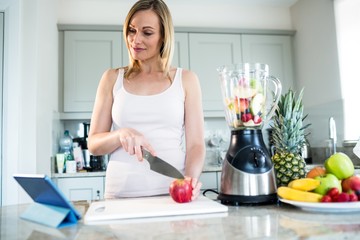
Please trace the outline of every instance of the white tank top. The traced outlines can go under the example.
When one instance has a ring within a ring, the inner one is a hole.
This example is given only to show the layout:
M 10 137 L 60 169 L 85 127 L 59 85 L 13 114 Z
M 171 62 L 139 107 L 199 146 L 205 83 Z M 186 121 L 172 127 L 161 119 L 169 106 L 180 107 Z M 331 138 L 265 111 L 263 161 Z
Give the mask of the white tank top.
M 185 163 L 184 136 L 184 107 L 185 97 L 182 82 L 182 69 L 178 68 L 173 81 L 170 87 L 161 93 L 148 96 L 135 95 L 128 92 L 123 86 L 124 70 L 120 68 L 118 77 L 113 87 L 112 126 L 112 130 L 116 130 L 120 128 L 126 127 L 135 129 L 143 134 L 156 151 L 157 156 L 170 163 L 184 173 Z M 105 198 L 134 197 L 164 194 L 168 193 L 170 184 L 173 179 L 154 172 L 150 170 L 149 163 L 145 160 L 140 163 L 135 156 L 131 156 L 120 147 L 110 155 L 110 160 L 106 171 L 105 192 Z

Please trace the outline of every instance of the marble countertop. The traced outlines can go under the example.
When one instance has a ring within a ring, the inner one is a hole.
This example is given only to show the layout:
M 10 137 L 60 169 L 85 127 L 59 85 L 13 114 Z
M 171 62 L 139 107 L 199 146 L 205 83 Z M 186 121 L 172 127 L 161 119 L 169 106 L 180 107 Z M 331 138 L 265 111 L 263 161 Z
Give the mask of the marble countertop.
M 55 229 L 20 219 L 19 215 L 27 208 L 28 204 L 5 206 L 0 208 L 1 220 L 1 234 L 0 239 L 34 239 L 38 240 L 47 239 L 120 239 L 214 239 L 285 239 L 357 239 L 360 233 L 360 213 L 323 213 L 307 212 L 285 204 L 280 203 L 271 205 L 255 206 L 229 206 L 228 215 L 219 217 L 210 217 L 204 216 L 200 218 L 188 215 L 185 219 L 176 219 L 172 220 L 159 218 L 150 221 L 125 223 L 126 222 L 116 222 L 100 225 L 84 225 L 81 219 L 77 225 L 59 229 Z M 88 202 L 75 202 L 76 208 L 84 215 L 88 207 Z

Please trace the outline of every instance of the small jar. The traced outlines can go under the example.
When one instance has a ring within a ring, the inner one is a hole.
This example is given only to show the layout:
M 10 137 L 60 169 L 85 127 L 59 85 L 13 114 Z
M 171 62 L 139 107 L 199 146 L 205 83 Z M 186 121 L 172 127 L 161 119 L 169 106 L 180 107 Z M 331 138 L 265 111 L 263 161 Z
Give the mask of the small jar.
M 66 173 L 76 173 L 76 161 L 74 160 L 67 160 L 66 163 Z

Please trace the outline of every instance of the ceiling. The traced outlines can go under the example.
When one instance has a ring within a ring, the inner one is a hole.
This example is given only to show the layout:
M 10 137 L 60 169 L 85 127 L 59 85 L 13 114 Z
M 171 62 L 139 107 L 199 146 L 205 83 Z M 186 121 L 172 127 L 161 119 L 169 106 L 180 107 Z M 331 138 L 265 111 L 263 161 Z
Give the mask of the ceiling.
M 258 5 L 280 7 L 289 7 L 291 6 L 299 0 L 221 0 L 221 3 L 231 4 L 238 5 Z M 217 0 L 183 0 L 180 2 L 185 3 L 194 3 L 207 5 L 215 3 L 217 4 L 220 2 Z M 177 1 L 179 0 L 166 0 L 166 2 L 168 2 Z

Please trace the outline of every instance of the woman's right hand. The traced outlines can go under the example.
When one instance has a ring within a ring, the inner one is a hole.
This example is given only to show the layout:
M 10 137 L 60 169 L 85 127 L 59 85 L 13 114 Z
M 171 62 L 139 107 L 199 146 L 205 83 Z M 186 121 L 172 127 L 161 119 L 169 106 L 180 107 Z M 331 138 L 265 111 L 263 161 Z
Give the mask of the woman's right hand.
M 122 128 L 118 130 L 119 132 L 119 140 L 123 149 L 131 155 L 136 155 L 137 159 L 140 161 L 144 160 L 143 159 L 142 152 L 142 147 L 146 148 L 151 154 L 155 156 L 156 154 L 154 150 L 147 140 L 144 136 L 144 135 L 134 129 L 130 128 Z

